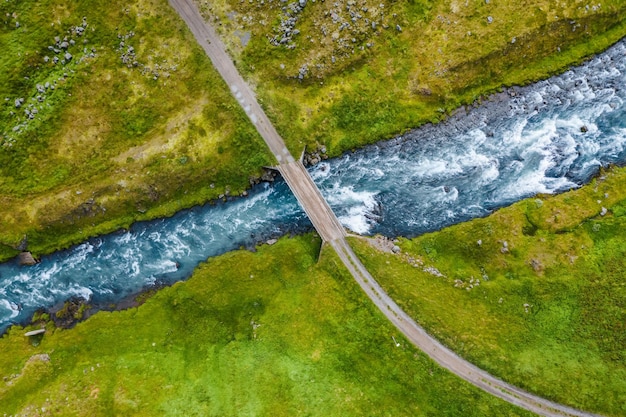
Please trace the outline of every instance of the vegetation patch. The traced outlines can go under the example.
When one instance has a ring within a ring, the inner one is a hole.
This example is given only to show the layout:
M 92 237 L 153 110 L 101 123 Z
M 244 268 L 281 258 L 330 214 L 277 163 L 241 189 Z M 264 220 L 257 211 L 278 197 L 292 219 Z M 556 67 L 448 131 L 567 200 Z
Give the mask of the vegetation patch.
M 238 194 L 249 186 L 249 177 L 260 177 L 262 165 L 272 165 L 272 157 L 202 50 L 165 0 L 116 1 L 98 4 L 88 1 L 9 1 L 0 3 L 0 46 L 3 52 L 0 64 L 0 220 L 0 259 L 7 259 L 22 242 L 34 253 L 48 252 L 92 236 L 130 225 L 133 221 L 172 214 L 183 208 L 202 203 L 226 193 Z
M 47 316 L 38 316 L 39 324 L 28 328 L 12 327 L 0 341 L 0 401 L 3 413 L 25 415 L 159 415 L 282 416 L 305 415 L 333 416 L 390 415 L 421 416 L 526 416 L 530 415 L 487 394 L 447 373 L 410 345 L 370 303 L 329 248 L 325 246 L 318 264 L 320 240 L 310 234 L 291 239 L 283 238 L 273 245 L 259 247 L 258 252 L 238 251 L 214 258 L 198 268 L 191 280 L 161 290 L 139 307 L 123 311 L 98 313 L 67 331 L 46 322 L 46 332 L 35 344 L 23 332 L 40 327 Z
M 361 240 L 352 239 L 356 250 L 370 271 L 395 300 L 415 319 L 445 344 L 480 367 L 514 384 L 545 397 L 583 409 L 617 417 L 626 413 L 626 279 L 626 250 L 623 232 L 626 225 L 626 168 L 617 168 L 601 173 L 586 187 L 557 196 L 538 196 L 499 210 L 486 218 L 478 219 L 410 240 L 399 239 L 397 253 L 383 254 Z
M 535 0 L 520 2 L 493 0 L 415 0 L 398 2 L 382 0 L 347 0 L 333 1 L 311 0 L 258 0 L 244 1 L 218 0 L 213 2 L 197 1 L 206 17 L 217 25 L 241 71 L 254 82 L 265 107 L 293 152 L 299 154 L 305 144 L 311 149 L 325 144 L 331 156 L 396 135 L 427 122 L 437 122 L 459 106 L 472 104 L 485 95 L 506 86 L 526 84 L 562 71 L 585 58 L 604 49 L 626 35 L 626 5 L 621 0 L 609 0 L 596 5 L 579 1 Z

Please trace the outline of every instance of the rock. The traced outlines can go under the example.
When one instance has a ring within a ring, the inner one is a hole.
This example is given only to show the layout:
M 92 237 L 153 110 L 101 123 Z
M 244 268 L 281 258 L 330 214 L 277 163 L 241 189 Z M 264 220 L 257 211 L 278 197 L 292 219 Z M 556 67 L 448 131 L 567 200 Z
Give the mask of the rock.
M 20 265 L 29 265 L 27 266 L 35 265 L 37 262 L 30 252 L 24 251 L 26 252 L 21 252 L 18 256 L 18 260 Z
M 72 55 L 68 52 L 67 51 L 64 55 L 65 60 L 69 62 L 72 58 Z
M 509 252 L 508 244 L 505 240 L 502 244 L 503 245 L 501 249 L 500 248 L 501 253 L 505 254 Z
M 275 244 L 278 240 L 276 239 L 270 239 L 266 241 L 266 244 L 271 245 Z
M 487 19 L 487 21 L 490 25 L 493 21 L 493 17 L 492 16 L 488 16 Z
M 606 215 L 608 211 L 607 208 L 603 207 L 602 206 L 600 214 L 601 216 L 605 216 Z
M 540 261 L 536 259 L 532 259 L 530 262 L 531 267 L 532 267 L 535 272 L 540 272 L 543 270 L 543 266 Z
M 54 308 L 49 311 L 52 319 L 57 327 L 70 328 L 74 326 L 77 322 L 86 318 L 86 314 L 91 307 L 91 306 L 87 304 L 89 301 L 81 297 L 73 296 L 59 307 Z
M 392 252 L 396 254 L 397 254 L 401 252 L 401 248 L 399 246 L 395 245 L 392 248 Z
M 261 180 L 264 181 L 269 182 L 273 182 L 275 178 L 275 172 L 271 170 L 265 170 L 262 176 L 261 175 Z
M 396 29 L 398 32 L 402 32 L 402 29 L 400 25 L 396 25 Z
M 581 133 L 585 133 L 589 131 L 588 130 L 587 126 L 583 125 L 580 129 Z

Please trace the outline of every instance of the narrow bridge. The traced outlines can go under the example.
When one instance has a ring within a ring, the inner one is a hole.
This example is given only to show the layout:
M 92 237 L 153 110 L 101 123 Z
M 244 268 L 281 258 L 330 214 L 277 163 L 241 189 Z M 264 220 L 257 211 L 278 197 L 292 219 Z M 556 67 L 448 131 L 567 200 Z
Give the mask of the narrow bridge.
M 183 19 L 218 71 L 229 86 L 232 92 L 278 161 L 278 169 L 308 216 L 323 241 L 331 245 L 354 278 L 370 299 L 407 339 L 426 354 L 436 363 L 481 389 L 508 402 L 543 416 L 558 417 L 568 416 L 583 417 L 598 416 L 555 403 L 529 393 L 511 385 L 478 368 L 454 353 L 431 336 L 402 310 L 386 293 L 369 273 L 354 253 L 346 240 L 346 232 L 323 197 L 300 161 L 294 159 L 286 147 L 284 142 L 259 105 L 253 92 L 237 71 L 222 42 L 211 25 L 204 21 L 193 0 L 169 0 L 170 4 Z

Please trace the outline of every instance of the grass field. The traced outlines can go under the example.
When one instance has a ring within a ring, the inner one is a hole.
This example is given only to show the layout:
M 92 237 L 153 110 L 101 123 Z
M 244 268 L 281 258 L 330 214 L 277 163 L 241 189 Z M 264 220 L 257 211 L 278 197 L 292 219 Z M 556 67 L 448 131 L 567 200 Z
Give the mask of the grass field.
M 131 2 L 56 1 L 11 1 L 0 3 L 0 96 L 3 100 L 0 106 L 0 231 L 0 257 L 10 256 L 26 235 L 29 250 L 42 253 L 82 240 L 87 236 L 126 227 L 135 220 L 172 214 L 184 207 L 203 203 L 222 194 L 238 194 L 249 186 L 249 176 L 259 176 L 262 165 L 272 165 L 272 157 L 203 52 L 164 0 L 139 0 Z
M 442 370 L 409 345 L 368 301 L 332 252 L 325 247 L 317 264 L 321 241 L 309 234 L 259 248 L 258 252 L 237 251 L 212 259 L 198 269 L 191 279 L 160 291 L 140 307 L 118 312 L 100 312 L 70 330 L 54 330 L 48 322 L 46 335 L 33 343 L 22 335 L 27 329 L 13 327 L 0 341 L 0 412 L 23 416 L 46 415 L 103 416 L 107 415 L 228 416 L 288 416 L 303 415 L 328 416 L 525 416 L 530 415 L 484 393 Z M 397 348 L 392 337 L 401 343 Z
M 553 197 L 542 196 L 520 202 L 489 216 L 410 240 L 401 239 L 402 255 L 382 254 L 363 241 L 354 241 L 357 252 L 372 274 L 398 303 L 425 328 L 448 346 L 480 367 L 516 385 L 551 399 L 605 415 L 622 416 L 626 414 L 626 250 L 623 237 L 626 224 L 626 168 L 605 172 L 584 188 Z M 608 210 L 601 216 L 603 207 Z

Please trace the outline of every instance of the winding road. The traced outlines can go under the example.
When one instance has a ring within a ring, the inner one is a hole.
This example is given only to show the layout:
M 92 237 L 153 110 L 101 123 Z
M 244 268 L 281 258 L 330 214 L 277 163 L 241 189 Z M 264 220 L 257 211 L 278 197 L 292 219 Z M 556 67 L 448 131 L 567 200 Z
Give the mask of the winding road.
M 479 388 L 510 403 L 540 415 L 554 417 L 561 416 L 591 417 L 596 415 L 555 403 L 522 390 L 495 377 L 465 360 L 444 346 L 431 336 L 399 307 L 373 278 L 352 250 L 346 238 L 346 233 L 301 162 L 293 158 L 282 139 L 273 126 L 258 103 L 253 92 L 238 72 L 220 39 L 211 25 L 205 21 L 192 0 L 169 0 L 170 4 L 187 24 L 197 41 L 201 45 L 268 146 L 278 162 L 278 169 L 301 205 L 324 242 L 331 245 L 354 278 L 370 299 L 379 309 L 411 343 L 420 349 L 439 365 Z

